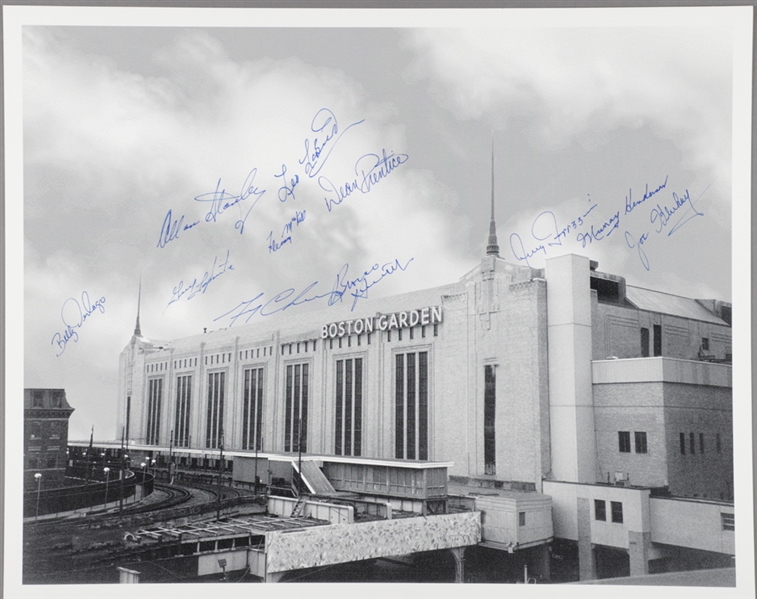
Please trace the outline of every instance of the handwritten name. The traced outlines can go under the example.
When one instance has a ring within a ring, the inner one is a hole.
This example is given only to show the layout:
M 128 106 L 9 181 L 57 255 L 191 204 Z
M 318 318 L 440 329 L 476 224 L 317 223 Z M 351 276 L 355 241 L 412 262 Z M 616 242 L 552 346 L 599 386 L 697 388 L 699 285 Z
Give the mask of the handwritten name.
M 320 282 L 314 281 L 298 292 L 294 287 L 279 292 L 270 299 L 265 299 L 265 293 L 261 292 L 252 299 L 243 301 L 230 310 L 214 319 L 214 321 L 229 318 L 229 328 L 241 319 L 244 324 L 248 323 L 253 316 L 258 315 L 263 317 L 272 315 L 294 307 L 312 302 L 327 299 L 327 306 L 332 306 L 343 301 L 345 295 L 353 297 L 352 311 L 358 299 L 367 297 L 368 290 L 386 277 L 391 275 L 398 271 L 406 270 L 413 258 L 403 264 L 397 258 L 392 262 L 388 262 L 380 266 L 374 265 L 357 277 L 349 278 L 349 264 L 345 264 L 337 274 L 331 291 L 323 293 L 314 290 Z
M 682 207 L 689 206 L 679 215 L 679 219 L 673 225 L 668 232 L 667 236 L 671 235 L 692 219 L 698 216 L 704 216 L 704 214 L 696 210 L 688 189 L 686 189 L 683 196 L 679 197 L 674 191 L 673 195 L 673 204 L 671 207 L 658 205 L 650 211 L 650 222 L 656 226 L 656 232 L 661 233 L 667 226 L 671 220 Z
M 228 249 L 222 262 L 219 262 L 218 257 L 214 257 L 213 265 L 210 270 L 205 272 L 200 279 L 195 278 L 187 286 L 182 279 L 177 286 L 173 287 L 172 296 L 166 307 L 184 298 L 189 301 L 199 294 L 205 294 L 210 284 L 219 277 L 229 271 L 234 270 L 233 266 L 229 261 L 229 251 Z
M 296 215 L 289 220 L 283 227 L 279 240 L 275 240 L 273 237 L 273 231 L 270 232 L 268 236 L 268 248 L 270 254 L 277 251 L 286 244 L 293 244 L 292 233 L 294 225 L 300 226 L 298 225 L 306 219 L 306 210 L 302 211 L 296 211 Z
M 72 341 L 76 344 L 79 340 L 79 330 L 90 316 L 97 311 L 101 313 L 105 312 L 104 304 L 107 299 L 103 296 L 93 302 L 90 299 L 87 290 L 81 293 L 81 301 L 75 298 L 68 298 L 63 304 L 61 311 L 61 319 L 65 327 L 63 333 L 57 332 L 52 336 L 51 345 L 57 346 L 58 350 L 55 357 L 60 357 L 65 351 L 69 342 Z
M 526 262 L 530 267 L 529 259 L 540 253 L 546 255 L 549 248 L 562 245 L 564 240 L 571 231 L 575 231 L 584 225 L 586 217 L 599 205 L 594 203 L 590 208 L 583 213 L 578 215 L 562 228 L 558 228 L 557 219 L 553 211 L 544 211 L 537 216 L 531 225 L 531 235 L 534 240 L 545 242 L 538 245 L 533 245 L 527 250 L 522 238 L 518 233 L 511 233 L 510 238 L 510 248 L 517 260 Z
M 221 188 L 221 178 L 218 179 L 215 191 L 202 194 L 194 198 L 195 201 L 211 204 L 205 216 L 205 221 L 215 223 L 219 217 L 227 210 L 251 198 L 253 200 L 244 214 L 243 208 L 239 206 L 240 217 L 235 223 L 235 229 L 239 230 L 242 235 L 244 231 L 244 225 L 252 209 L 266 191 L 255 185 L 255 180 L 258 170 L 254 167 L 248 174 L 243 183 L 238 196 L 227 192 L 225 188 Z
M 406 163 L 409 157 L 405 153 L 394 154 L 393 152 L 387 155 L 386 149 L 382 149 L 381 155 L 371 153 L 363 155 L 356 161 L 354 169 L 356 176 L 352 181 L 348 181 L 337 188 L 326 176 L 319 176 L 318 183 L 322 190 L 331 193 L 330 197 L 324 197 L 327 209 L 331 211 L 334 206 L 340 204 L 355 191 L 365 194 L 370 193 L 373 187 L 379 183 L 400 166 Z
M 322 108 L 313 117 L 310 128 L 311 132 L 320 135 L 315 137 L 309 137 L 304 140 L 304 156 L 298 161 L 300 165 L 304 165 L 306 175 L 310 178 L 316 177 L 325 164 L 334 148 L 343 135 L 351 128 L 364 122 L 364 118 L 349 125 L 340 133 L 337 119 L 333 112 L 326 108 Z
M 629 214 L 637 207 L 667 187 L 668 175 L 666 175 L 664 182 L 650 192 L 648 183 L 646 184 L 645 191 L 641 200 L 635 201 L 632 196 L 632 189 L 629 189 L 629 194 L 625 197 L 625 214 Z

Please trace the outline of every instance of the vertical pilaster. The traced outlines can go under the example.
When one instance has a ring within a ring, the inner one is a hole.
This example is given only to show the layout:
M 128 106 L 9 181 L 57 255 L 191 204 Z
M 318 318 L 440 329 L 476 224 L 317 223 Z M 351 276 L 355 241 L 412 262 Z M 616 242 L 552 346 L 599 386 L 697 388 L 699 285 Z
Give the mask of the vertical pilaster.
M 596 482 L 595 432 L 591 364 L 592 351 L 591 318 L 590 266 L 588 258 L 574 255 L 567 255 L 547 260 L 545 272 L 547 283 L 547 310 L 550 414 L 550 429 L 552 468 L 554 478 L 562 481 L 592 483 Z
M 455 561 L 455 583 L 464 583 L 464 554 L 466 547 L 458 547 L 456 548 L 451 548 L 449 549 Z
M 628 551 L 630 564 L 630 576 L 640 576 L 649 574 L 649 552 L 651 545 L 651 532 L 640 532 L 628 531 L 629 543 L 629 547 Z
M 577 497 L 577 524 L 579 559 L 579 579 L 583 581 L 586 580 L 594 580 L 597 578 L 594 552 L 594 548 L 591 538 L 591 513 L 590 498 L 582 497 Z

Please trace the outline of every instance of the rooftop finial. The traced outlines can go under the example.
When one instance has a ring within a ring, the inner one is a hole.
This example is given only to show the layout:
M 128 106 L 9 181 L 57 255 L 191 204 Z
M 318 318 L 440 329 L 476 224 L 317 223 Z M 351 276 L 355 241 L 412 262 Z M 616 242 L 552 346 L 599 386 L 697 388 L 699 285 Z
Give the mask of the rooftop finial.
M 494 130 L 492 130 L 491 170 L 491 217 L 489 229 L 489 233 L 486 251 L 486 256 L 490 255 L 499 256 L 499 248 L 497 240 L 495 219 L 494 218 Z
M 141 336 L 140 321 L 141 294 L 141 272 L 140 274 L 139 286 L 138 301 L 138 307 L 136 319 L 136 323 L 134 333 L 135 336 Z

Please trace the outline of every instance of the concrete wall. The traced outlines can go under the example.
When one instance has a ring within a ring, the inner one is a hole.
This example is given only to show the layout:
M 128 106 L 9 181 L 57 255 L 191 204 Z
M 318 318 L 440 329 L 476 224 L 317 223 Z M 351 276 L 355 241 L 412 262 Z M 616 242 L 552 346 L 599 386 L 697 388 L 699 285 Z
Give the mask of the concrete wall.
M 595 482 L 596 476 L 595 431 L 593 401 L 591 383 L 592 328 L 591 315 L 591 296 L 589 284 L 590 265 L 588 258 L 572 255 L 547 260 L 545 272 L 548 284 L 548 342 L 549 364 L 550 430 L 553 475 L 556 479 L 579 482 Z
M 649 490 L 600 485 L 573 484 L 554 481 L 544 481 L 544 493 L 551 496 L 554 522 L 554 537 L 578 540 L 578 499 L 583 498 L 588 500 L 590 519 L 590 535 L 591 543 L 626 549 L 629 548 L 629 531 L 641 533 L 650 532 L 649 499 Z M 621 502 L 623 506 L 623 523 L 612 522 L 611 513 L 611 501 Z M 594 499 L 604 500 L 606 504 L 606 521 L 595 519 Z
M 381 557 L 403 555 L 416 552 L 475 545 L 481 541 L 480 512 L 433 516 L 426 518 L 405 518 L 397 520 L 377 521 L 347 525 L 321 526 L 302 529 L 297 531 L 271 532 L 266 534 L 267 572 L 271 573 Z
M 668 451 L 668 474 L 670 490 L 674 495 L 732 500 L 734 472 L 733 467 L 733 421 L 731 405 L 732 394 L 730 389 L 666 383 L 664 387 L 666 427 L 666 439 Z M 685 455 L 680 452 L 680 433 L 685 435 Z M 705 452 L 701 453 L 699 433 L 704 434 Z M 691 432 L 695 438 L 695 452 L 691 453 L 690 442 Z M 721 450 L 717 451 L 717 434 L 721 438 Z
M 653 356 L 653 325 L 662 326 L 662 356 L 685 359 L 696 359 L 703 339 L 708 337 L 710 346 L 708 354 L 721 359 L 725 358 L 727 353 L 731 353 L 731 327 L 670 315 L 645 311 L 611 304 L 599 303 L 594 299 L 593 321 L 594 325 L 593 338 L 593 359 L 602 360 L 612 356 L 623 359 L 641 357 L 641 328 L 647 328 L 649 332 L 649 356 Z
M 735 531 L 723 529 L 721 514 L 734 515 L 733 504 L 662 498 L 650 498 L 651 539 L 653 542 L 733 555 L 735 554 Z
M 667 461 L 669 452 L 666 434 L 662 383 L 596 384 L 594 390 L 598 475 L 598 482 L 616 483 L 616 471 L 627 475 L 630 484 L 656 487 L 668 485 Z M 647 437 L 647 453 L 636 453 L 634 432 L 645 432 Z M 630 432 L 631 451 L 627 453 L 619 451 L 619 431 Z

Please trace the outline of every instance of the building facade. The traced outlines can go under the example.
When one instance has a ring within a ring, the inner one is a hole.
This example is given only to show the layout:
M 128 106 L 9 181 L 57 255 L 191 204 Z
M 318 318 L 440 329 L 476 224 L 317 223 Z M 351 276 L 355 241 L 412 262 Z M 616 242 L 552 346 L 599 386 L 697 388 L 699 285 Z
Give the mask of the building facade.
M 55 488 L 64 486 L 67 461 L 68 429 L 68 421 L 74 410 L 68 403 L 64 389 L 33 389 L 29 388 L 24 390 L 24 490 L 36 490 L 38 485 L 42 488 Z M 34 476 L 38 474 L 42 476 L 38 481 Z
M 588 258 L 571 255 L 548 260 L 544 270 L 512 265 L 493 253 L 457 282 L 445 286 L 359 303 L 353 311 L 338 307 L 214 331 L 164 343 L 147 340 L 138 328 L 120 358 L 118 428 L 134 443 L 179 448 L 243 450 L 451 462 L 450 475 L 503 481 L 515 489 L 541 491 L 542 480 L 639 485 L 667 489 L 671 494 L 727 499 L 733 496 L 730 304 L 690 299 L 626 285 L 622 277 L 601 273 Z

